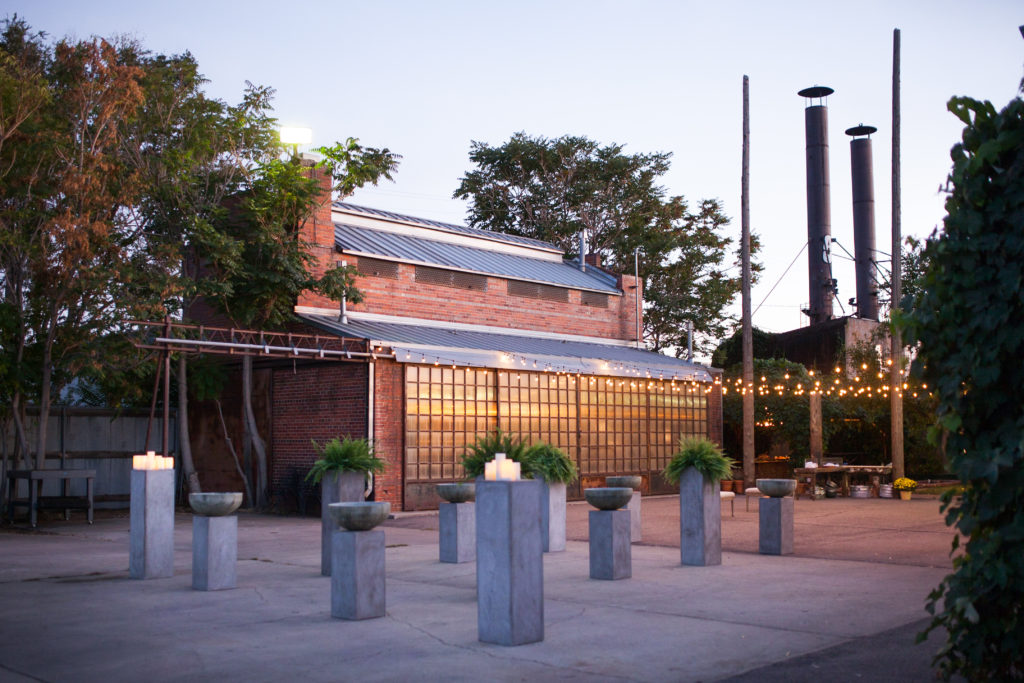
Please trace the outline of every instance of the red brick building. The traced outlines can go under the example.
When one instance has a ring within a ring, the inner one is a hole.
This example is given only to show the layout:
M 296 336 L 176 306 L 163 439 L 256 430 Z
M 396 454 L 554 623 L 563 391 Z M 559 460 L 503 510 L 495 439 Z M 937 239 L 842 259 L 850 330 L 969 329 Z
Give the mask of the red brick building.
M 263 410 L 270 461 L 271 495 L 289 489 L 315 458 L 309 442 L 344 435 L 372 438 L 389 467 L 375 482 L 374 497 L 404 510 L 436 507 L 434 484 L 463 477 L 459 461 L 466 445 L 495 427 L 532 441 L 544 440 L 565 450 L 579 464 L 581 479 L 569 496 L 581 497 L 582 486 L 600 485 L 607 474 L 642 474 L 646 492 L 668 490 L 659 474 L 682 434 L 700 434 L 721 442 L 721 393 L 717 370 L 637 348 L 638 315 L 643 299 L 633 275 L 609 273 L 592 260 L 587 264 L 565 260 L 558 248 L 544 242 L 339 203 L 325 206 L 302 228 L 323 270 L 341 261 L 358 267 L 357 287 L 364 297 L 360 304 L 331 301 L 306 293 L 294 308 L 310 333 L 362 340 L 372 356 L 350 362 L 302 361 L 269 363 L 262 371 L 266 394 Z

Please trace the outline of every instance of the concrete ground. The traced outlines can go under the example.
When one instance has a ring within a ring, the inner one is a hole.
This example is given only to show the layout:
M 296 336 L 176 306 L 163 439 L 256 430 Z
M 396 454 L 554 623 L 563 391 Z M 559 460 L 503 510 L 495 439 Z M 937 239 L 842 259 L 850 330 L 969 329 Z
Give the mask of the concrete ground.
M 191 590 L 191 515 L 179 512 L 175 522 L 175 577 L 146 581 L 128 579 L 128 513 L 103 515 L 92 527 L 79 520 L 42 522 L 38 531 L 5 528 L 0 534 L 0 681 L 278 680 L 630 680 L 673 681 L 928 680 L 939 634 L 920 646 L 912 643 L 928 617 L 923 608 L 928 592 L 950 571 L 950 531 L 944 527 L 937 500 L 918 497 L 911 501 L 833 499 L 796 501 L 795 555 L 776 558 L 757 554 L 756 500 L 748 513 L 743 496 L 737 497 L 735 518 L 723 504 L 723 564 L 704 568 L 679 566 L 677 496 L 644 498 L 644 542 L 633 546 L 633 578 L 614 582 L 589 580 L 585 503 L 569 503 L 567 552 L 544 555 L 545 641 L 509 648 L 477 641 L 474 563 L 451 565 L 437 562 L 437 514 L 408 513 L 386 523 L 387 617 L 352 623 L 330 618 L 329 578 L 319 576 L 320 528 L 318 519 L 242 514 L 239 521 L 238 589 L 206 593 Z

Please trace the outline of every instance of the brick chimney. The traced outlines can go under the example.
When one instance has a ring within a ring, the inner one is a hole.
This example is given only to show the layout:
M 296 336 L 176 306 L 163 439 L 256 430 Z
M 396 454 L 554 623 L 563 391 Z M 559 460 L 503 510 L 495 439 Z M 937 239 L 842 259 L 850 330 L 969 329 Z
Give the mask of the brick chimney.
M 315 261 L 311 268 L 312 274 L 317 277 L 322 276 L 329 268 L 333 267 L 338 259 L 335 249 L 335 238 L 331 207 L 332 203 L 331 191 L 332 179 L 328 171 L 322 168 L 317 168 L 313 159 L 304 156 L 301 161 L 306 173 L 319 183 L 320 191 L 316 207 L 309 218 L 299 228 L 300 237 L 310 245 L 310 249 Z M 306 290 L 298 297 L 297 306 L 315 307 L 337 309 L 338 303 Z
M 585 262 L 587 265 L 594 266 L 600 268 L 602 265 L 602 259 L 600 254 L 593 252 L 588 252 L 585 256 Z

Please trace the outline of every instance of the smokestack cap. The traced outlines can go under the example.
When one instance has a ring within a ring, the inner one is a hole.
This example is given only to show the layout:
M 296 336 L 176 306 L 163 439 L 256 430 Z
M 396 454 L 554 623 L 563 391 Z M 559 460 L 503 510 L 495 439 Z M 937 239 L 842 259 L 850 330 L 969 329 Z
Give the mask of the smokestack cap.
M 858 126 L 852 127 L 846 130 L 845 133 L 850 136 L 854 137 L 867 135 L 868 136 L 876 132 L 878 129 L 872 126 L 867 126 L 863 124 L 859 124 Z
M 816 85 L 799 91 L 798 94 L 803 97 L 816 99 L 817 98 L 822 98 L 830 95 L 835 92 L 832 88 L 825 86 L 818 86 Z

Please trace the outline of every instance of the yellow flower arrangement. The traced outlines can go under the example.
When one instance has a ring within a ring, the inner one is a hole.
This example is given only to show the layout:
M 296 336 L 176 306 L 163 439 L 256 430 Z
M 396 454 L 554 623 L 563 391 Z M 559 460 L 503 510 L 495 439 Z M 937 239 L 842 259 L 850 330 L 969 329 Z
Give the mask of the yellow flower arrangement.
M 893 489 L 904 491 L 912 491 L 916 489 L 917 485 L 917 481 L 904 477 L 902 477 L 895 480 L 893 484 Z

